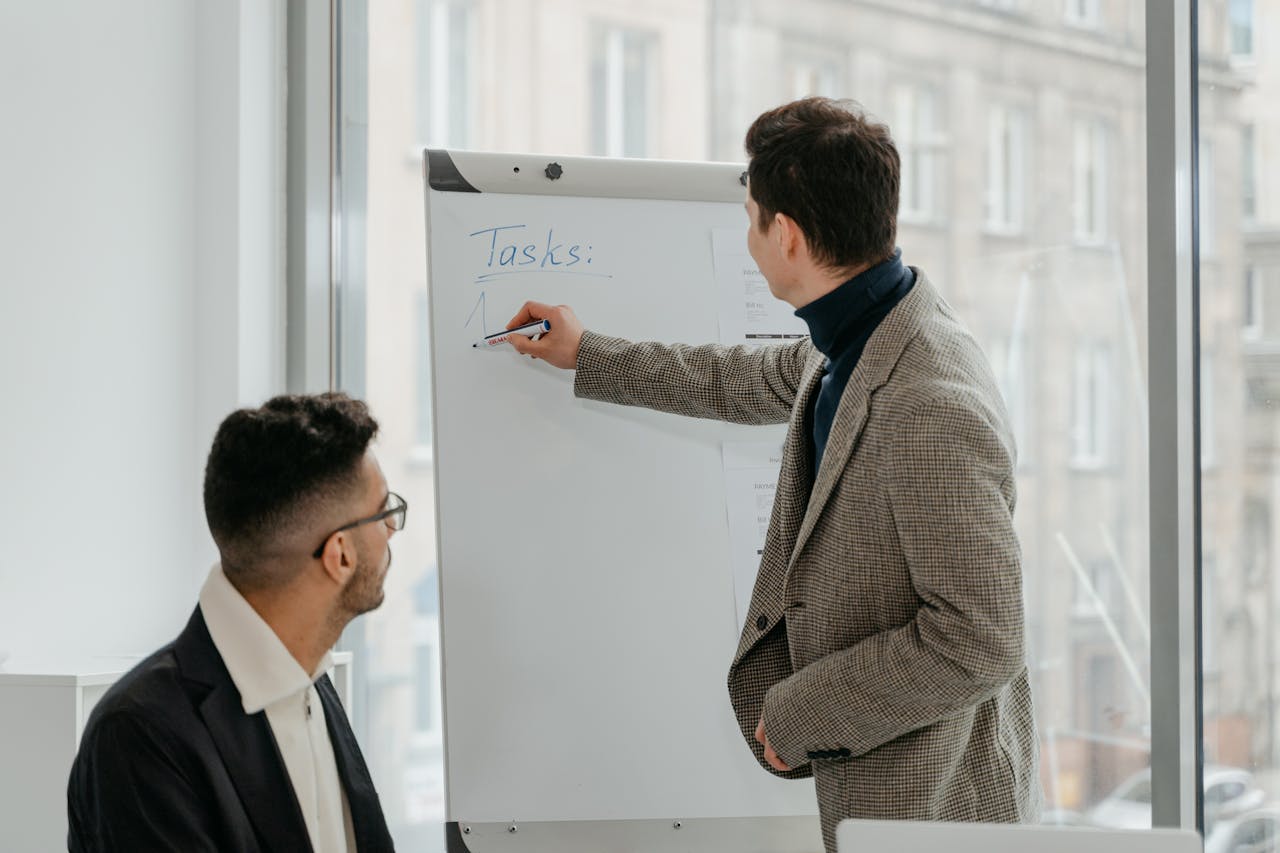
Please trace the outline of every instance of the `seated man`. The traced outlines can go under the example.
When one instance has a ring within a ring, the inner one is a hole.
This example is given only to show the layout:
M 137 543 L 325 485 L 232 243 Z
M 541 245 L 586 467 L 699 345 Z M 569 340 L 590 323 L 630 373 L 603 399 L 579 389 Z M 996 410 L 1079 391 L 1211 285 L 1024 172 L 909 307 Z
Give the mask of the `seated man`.
M 390 561 L 389 538 L 405 524 L 406 503 L 388 487 L 369 445 L 378 428 L 364 404 L 339 394 L 275 397 L 259 409 L 234 411 L 219 427 L 207 463 L 204 486 L 205 515 L 221 558 L 206 580 L 193 615 L 178 638 L 139 664 L 107 692 L 88 721 L 68 784 L 70 851 L 380 851 L 394 848 L 367 768 L 330 678 L 331 649 L 351 618 L 380 606 Z

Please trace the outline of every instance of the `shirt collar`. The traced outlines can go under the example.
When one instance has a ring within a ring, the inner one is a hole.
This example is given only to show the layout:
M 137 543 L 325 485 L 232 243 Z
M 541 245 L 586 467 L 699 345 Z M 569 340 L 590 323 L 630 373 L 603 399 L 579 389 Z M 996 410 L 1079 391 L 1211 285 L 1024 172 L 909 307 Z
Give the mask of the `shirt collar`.
M 332 654 L 327 651 L 313 674 L 309 676 L 271 628 L 227 579 L 220 564 L 214 565 L 200 593 L 199 604 L 214 644 L 239 692 L 245 713 L 254 714 L 282 699 L 305 690 L 332 666 Z
M 855 276 L 821 297 L 796 310 L 794 314 L 808 325 L 813 345 L 829 358 L 833 358 L 850 329 L 865 317 L 902 282 L 907 271 L 901 259 L 901 250 L 896 248 L 892 256 Z

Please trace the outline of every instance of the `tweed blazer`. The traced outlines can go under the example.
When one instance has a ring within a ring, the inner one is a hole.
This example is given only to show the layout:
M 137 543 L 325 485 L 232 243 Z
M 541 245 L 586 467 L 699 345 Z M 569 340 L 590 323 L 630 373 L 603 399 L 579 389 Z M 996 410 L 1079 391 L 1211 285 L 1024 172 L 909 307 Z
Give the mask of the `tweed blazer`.
M 729 695 L 744 738 L 765 769 L 790 778 L 814 776 L 825 845 L 833 852 L 835 825 L 844 818 L 1035 822 L 1041 806 L 1037 739 L 1025 659 L 1020 547 L 1014 530 L 1015 449 L 1002 399 L 981 349 L 919 269 L 915 285 L 872 334 L 839 403 L 819 470 L 810 472 L 812 437 L 806 414 L 826 360 L 810 341 L 760 348 L 633 343 L 587 331 L 581 341 L 574 392 L 581 397 L 745 424 L 789 423 L 771 521 L 747 619 L 728 676 Z M 791 772 L 772 771 L 753 735 L 762 716 L 769 741 Z

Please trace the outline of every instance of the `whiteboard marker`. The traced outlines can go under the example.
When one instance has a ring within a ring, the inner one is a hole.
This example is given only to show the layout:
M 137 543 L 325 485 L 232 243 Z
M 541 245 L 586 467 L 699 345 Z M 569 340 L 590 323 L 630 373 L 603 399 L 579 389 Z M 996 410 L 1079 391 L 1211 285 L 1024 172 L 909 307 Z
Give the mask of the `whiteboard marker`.
M 489 335 L 472 344 L 472 348 L 489 348 L 506 343 L 512 334 L 521 334 L 533 338 L 550 330 L 550 323 L 546 320 L 538 320 L 518 327 Z

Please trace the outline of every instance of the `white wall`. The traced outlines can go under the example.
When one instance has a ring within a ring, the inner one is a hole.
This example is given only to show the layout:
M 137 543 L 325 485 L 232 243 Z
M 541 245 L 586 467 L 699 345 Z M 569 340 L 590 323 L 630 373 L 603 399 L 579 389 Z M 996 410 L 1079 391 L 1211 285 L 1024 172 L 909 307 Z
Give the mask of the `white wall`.
M 43 0 L 0 3 L 0 440 L 0 646 L 15 662 L 64 661 L 148 652 L 172 637 L 185 621 L 213 553 L 199 504 L 203 459 L 217 421 L 238 404 L 257 402 L 283 385 L 282 254 L 283 4 L 246 0 Z

